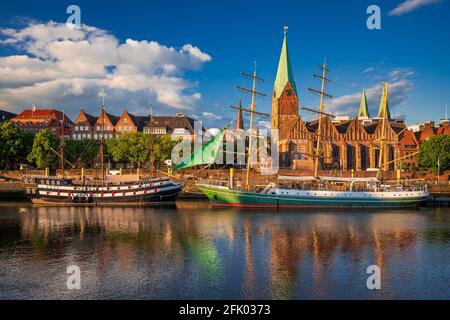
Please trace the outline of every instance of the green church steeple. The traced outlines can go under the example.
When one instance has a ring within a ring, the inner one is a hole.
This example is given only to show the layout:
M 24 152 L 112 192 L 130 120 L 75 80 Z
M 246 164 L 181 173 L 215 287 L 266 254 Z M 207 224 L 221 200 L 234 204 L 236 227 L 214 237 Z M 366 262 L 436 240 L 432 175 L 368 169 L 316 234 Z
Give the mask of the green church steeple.
M 383 86 L 382 97 L 380 103 L 378 115 L 379 118 L 384 118 L 386 115 L 386 119 L 390 120 L 391 118 L 390 112 L 389 109 L 388 100 L 389 86 L 387 82 L 386 82 L 384 88 Z
M 290 82 L 290 83 L 295 94 L 298 98 L 298 96 L 290 59 L 289 54 L 287 42 L 287 26 L 284 29 L 284 37 L 280 59 L 276 78 L 274 86 L 275 93 L 275 97 L 278 98 L 280 97 L 287 83 Z
M 365 117 L 370 118 L 370 116 L 365 91 L 363 88 L 360 105 L 358 116 L 359 117 Z

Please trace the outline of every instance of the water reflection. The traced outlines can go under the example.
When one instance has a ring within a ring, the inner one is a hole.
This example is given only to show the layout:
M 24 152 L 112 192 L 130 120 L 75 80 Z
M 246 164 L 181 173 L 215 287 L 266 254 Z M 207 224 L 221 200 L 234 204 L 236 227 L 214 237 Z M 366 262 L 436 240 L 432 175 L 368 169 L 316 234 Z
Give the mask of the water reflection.
M 127 207 L 95 208 L 63 208 L 16 206 L 0 207 L 0 298 L 131 298 L 165 299 L 238 298 L 244 299 L 349 298 L 449 298 L 448 282 L 450 259 L 450 216 L 446 211 L 370 212 L 329 212 L 279 213 L 241 212 L 230 210 L 211 211 L 203 204 L 182 203 L 175 209 L 159 209 Z M 82 269 L 82 290 L 75 292 L 65 289 L 66 266 L 77 263 Z M 366 289 L 366 268 L 374 263 L 382 269 L 382 291 L 372 292 Z

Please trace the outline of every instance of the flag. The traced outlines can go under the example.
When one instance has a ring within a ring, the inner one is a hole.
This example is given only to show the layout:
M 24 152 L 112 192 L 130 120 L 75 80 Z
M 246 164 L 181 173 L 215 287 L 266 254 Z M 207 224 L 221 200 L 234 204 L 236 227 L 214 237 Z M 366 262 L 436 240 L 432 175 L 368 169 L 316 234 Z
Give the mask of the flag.
M 222 145 L 222 141 L 224 136 L 226 132 L 226 128 L 220 132 L 220 133 L 213 137 L 206 143 L 198 149 L 188 156 L 173 168 L 172 172 L 176 172 L 176 171 L 198 165 L 213 164 L 217 156 L 219 150 Z

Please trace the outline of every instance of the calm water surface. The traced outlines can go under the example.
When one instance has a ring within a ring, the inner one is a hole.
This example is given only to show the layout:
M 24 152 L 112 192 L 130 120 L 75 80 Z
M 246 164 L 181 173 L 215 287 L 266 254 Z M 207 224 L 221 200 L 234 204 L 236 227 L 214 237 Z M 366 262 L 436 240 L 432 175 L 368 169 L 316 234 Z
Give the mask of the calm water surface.
M 206 204 L 184 202 L 173 208 L 162 209 L 123 207 L 99 208 L 33 207 L 27 204 L 0 205 L 0 299 L 327 299 L 331 298 L 346 299 L 450 299 L 450 212 L 449 208 L 376 212 L 352 211 L 334 212 L 330 211 L 288 212 L 243 212 L 232 210 L 209 210 Z M 366 268 L 374 264 L 381 268 L 381 290 L 369 291 L 366 286 Z M 81 290 L 69 291 L 66 285 L 68 275 L 65 271 L 69 265 L 78 265 L 81 270 Z

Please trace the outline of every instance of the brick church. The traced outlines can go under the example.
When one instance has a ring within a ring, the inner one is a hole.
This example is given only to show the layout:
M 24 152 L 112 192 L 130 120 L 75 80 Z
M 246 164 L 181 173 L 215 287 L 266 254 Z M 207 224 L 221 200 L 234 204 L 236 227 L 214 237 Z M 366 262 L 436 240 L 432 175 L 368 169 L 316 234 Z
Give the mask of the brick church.
M 332 169 L 361 171 L 378 167 L 381 140 L 382 120 L 385 112 L 387 116 L 385 138 L 387 149 L 384 155 L 385 170 L 391 170 L 400 169 L 403 163 L 409 166 L 418 166 L 418 156 L 413 154 L 419 150 L 419 143 L 413 132 L 407 129 L 404 121 L 391 119 L 388 101 L 388 87 L 386 83 L 381 99 L 379 111 L 377 117 L 372 118 L 369 113 L 365 91 L 362 92 L 358 116 L 352 119 L 348 117 L 322 117 L 322 131 L 321 152 L 319 169 L 326 170 Z M 280 167 L 286 168 L 311 170 L 314 164 L 314 156 L 319 121 L 304 122 L 299 111 L 299 96 L 295 81 L 288 48 L 287 35 L 285 31 L 272 99 L 272 129 L 279 129 L 279 141 Z

